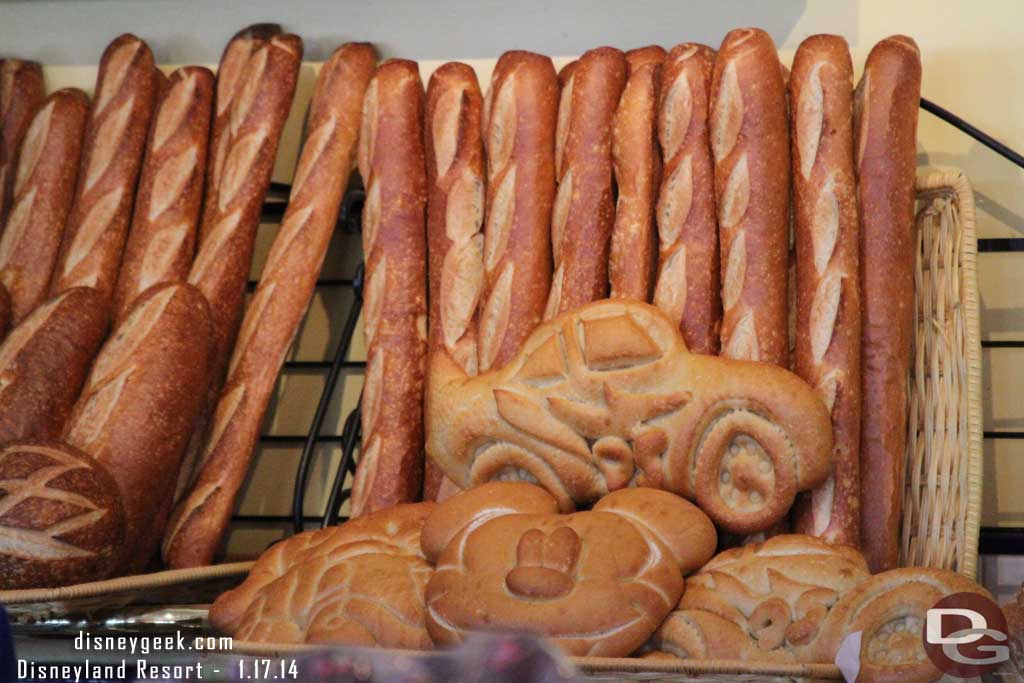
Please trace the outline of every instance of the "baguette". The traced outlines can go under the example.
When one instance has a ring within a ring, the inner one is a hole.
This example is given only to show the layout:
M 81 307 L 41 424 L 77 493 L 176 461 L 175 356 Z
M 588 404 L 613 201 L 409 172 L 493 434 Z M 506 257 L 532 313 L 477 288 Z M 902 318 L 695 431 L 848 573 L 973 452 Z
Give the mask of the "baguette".
M 870 52 L 854 103 L 856 137 L 855 158 L 859 178 L 858 203 L 861 220 L 862 384 L 861 471 L 862 500 L 861 519 L 863 549 L 873 572 L 887 570 L 898 564 L 900 519 L 908 416 L 908 378 L 913 331 L 914 279 L 914 191 L 916 164 L 916 134 L 921 81 L 920 53 L 913 39 L 895 35 L 880 42 Z
M 195 240 L 203 190 L 203 176 L 206 163 L 214 77 L 208 69 L 191 66 L 178 69 L 173 73 L 155 110 L 137 193 L 134 214 L 114 297 L 114 319 L 119 322 L 137 298 L 150 287 L 166 282 L 182 282 L 186 280 L 195 254 Z
M 364 322 L 367 350 L 366 376 L 362 396 L 362 448 L 352 489 L 351 517 L 420 498 L 423 472 L 423 402 L 426 347 L 426 232 L 425 228 L 426 178 L 423 144 L 423 89 L 416 62 L 389 59 L 378 68 L 365 94 L 359 150 L 359 169 L 368 193 L 363 216 L 363 247 L 366 270 Z
M 20 321 L 44 302 L 56 262 L 74 193 L 89 102 L 85 94 L 77 89 L 62 89 L 50 96 L 29 127 L 22 146 L 13 189 L 13 207 L 7 222 L 7 228 L 0 239 L 0 282 L 11 294 L 13 321 Z
M 230 141 L 229 128 L 232 102 L 242 88 L 242 79 L 253 54 L 265 47 L 270 39 L 282 33 L 280 25 L 267 23 L 250 25 L 234 35 L 225 47 L 218 66 L 208 149 L 209 159 L 206 169 L 205 194 L 211 197 L 216 191 L 220 181 L 222 163 L 213 163 L 218 156 L 223 160 L 227 154 L 227 146 Z M 203 214 L 200 223 L 200 243 L 205 237 L 206 231 L 213 228 L 211 213 L 217 208 L 215 203 L 206 201 L 203 206 Z
M 0 234 L 2 234 L 12 205 L 14 178 L 20 145 L 30 123 L 46 97 L 42 69 L 39 63 L 15 59 L 0 60 Z
M 107 308 L 98 292 L 85 288 L 74 288 L 45 303 L 14 328 L 0 347 L 0 443 L 26 439 L 51 439 L 59 436 L 77 398 L 90 365 L 106 334 L 108 321 Z
M 97 86 L 84 138 L 81 163 L 74 200 L 67 223 L 50 293 L 54 295 L 76 286 L 93 287 L 109 301 L 116 282 L 128 229 L 143 151 L 156 96 L 157 83 L 152 53 L 145 43 L 133 35 L 125 34 L 110 43 L 101 59 Z
M 833 472 L 824 485 L 799 497 L 794 519 L 796 532 L 821 537 L 829 542 L 857 547 L 860 543 L 860 358 L 861 308 L 859 286 L 859 234 L 853 154 L 852 116 L 853 70 L 846 42 L 839 36 L 817 35 L 804 40 L 796 53 L 790 80 L 796 257 L 796 343 L 794 356 L 795 372 L 817 389 L 831 415 L 834 435 Z
M 0 342 L 5 337 L 10 326 L 12 315 L 12 304 L 10 296 L 3 284 L 0 284 Z
M 196 257 L 187 279 L 207 297 L 213 318 L 214 346 L 206 400 L 188 447 L 175 500 L 184 494 L 187 482 L 201 463 L 197 463 L 208 429 L 212 411 L 216 405 L 243 310 L 245 287 L 250 272 L 255 238 L 266 193 L 269 187 L 280 136 L 293 99 L 302 53 L 302 40 L 293 34 L 279 34 L 265 40 L 235 38 L 243 46 L 249 42 L 254 49 L 240 65 L 238 55 L 244 49 L 228 47 L 218 75 L 216 111 L 208 157 L 208 173 Z
M 551 219 L 553 261 L 555 269 L 544 320 L 607 295 L 609 245 L 614 219 L 612 168 L 612 130 L 615 111 L 626 81 L 627 64 L 624 54 L 615 48 L 603 47 L 586 52 L 579 60 L 566 66 L 558 75 L 562 86 L 557 125 L 555 163 L 558 186 Z
M 204 465 L 188 497 L 175 509 L 163 545 L 164 560 L 173 568 L 211 564 L 228 527 L 237 495 L 243 484 L 279 372 L 310 301 L 335 226 L 353 162 L 364 94 L 377 58 L 370 44 L 352 44 L 341 47 L 322 65 L 311 104 L 308 123 L 309 134 L 294 177 L 289 204 L 251 304 L 247 310 L 203 458 Z
M 552 266 L 550 221 L 555 189 L 554 150 L 559 90 L 556 73 L 550 58 L 529 52 L 514 51 L 503 53 L 496 65 L 484 103 L 483 137 L 487 155 L 487 215 L 484 242 L 484 290 L 481 297 L 478 343 L 479 371 L 502 366 L 516 354 L 524 341 L 541 320 L 550 287 Z
M 610 244 L 609 271 L 610 293 L 612 297 L 630 298 L 646 302 L 651 300 L 656 260 L 654 214 L 662 166 L 656 135 L 657 106 L 664 50 L 656 45 L 627 52 L 628 76 L 614 118 L 612 153 L 614 175 L 618 190 L 614 225 Z
M 91 455 L 113 475 L 125 507 L 126 521 L 125 572 L 138 572 L 146 567 L 160 541 L 166 507 L 169 503 L 182 453 L 201 405 L 209 359 L 211 327 L 209 308 L 201 294 L 192 286 L 176 283 L 151 288 L 137 302 L 100 351 L 64 432 L 64 441 Z
M 665 166 L 657 207 L 659 242 L 658 274 L 653 302 L 677 323 L 689 349 L 695 353 L 718 354 L 722 312 L 720 290 L 719 243 L 714 191 L 714 168 L 709 141 L 708 103 L 715 52 L 707 46 L 688 43 L 673 47 L 662 68 L 662 84 L 658 116 L 658 135 Z
M 726 36 L 714 64 L 710 105 L 710 141 L 715 163 L 715 184 L 722 263 L 722 355 L 735 359 L 764 361 L 788 368 L 788 301 L 787 296 L 790 170 L 786 91 L 776 49 L 769 35 L 760 29 L 736 29 Z
M 429 354 L 446 353 L 469 375 L 477 375 L 478 363 L 477 338 L 477 309 L 484 277 L 483 236 L 485 159 L 481 134 L 482 96 L 474 71 L 463 63 L 444 64 L 432 75 L 427 89 L 425 113 L 425 148 L 428 194 L 427 232 L 428 238 L 429 330 Z M 443 481 L 443 474 L 433 461 L 426 459 L 424 475 L 424 500 L 436 500 Z

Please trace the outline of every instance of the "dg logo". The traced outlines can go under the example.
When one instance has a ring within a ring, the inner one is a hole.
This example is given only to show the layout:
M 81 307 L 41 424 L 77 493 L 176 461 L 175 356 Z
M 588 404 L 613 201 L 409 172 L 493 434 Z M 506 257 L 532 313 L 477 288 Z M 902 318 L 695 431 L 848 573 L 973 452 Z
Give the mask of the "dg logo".
M 945 597 L 927 611 L 923 635 L 925 650 L 932 663 L 942 672 L 960 678 L 971 678 L 993 671 L 1010 658 L 1005 616 L 996 603 L 978 594 L 963 592 Z

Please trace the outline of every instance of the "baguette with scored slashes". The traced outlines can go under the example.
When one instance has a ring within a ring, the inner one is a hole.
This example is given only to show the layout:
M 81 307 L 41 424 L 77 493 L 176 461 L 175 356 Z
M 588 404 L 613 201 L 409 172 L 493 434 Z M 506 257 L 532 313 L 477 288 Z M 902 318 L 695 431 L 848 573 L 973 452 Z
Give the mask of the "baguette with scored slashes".
M 425 212 L 427 188 L 423 143 L 424 92 L 416 62 L 390 59 L 378 67 L 365 94 L 358 156 L 360 173 L 366 188 L 366 202 L 363 214 L 363 247 L 366 277 L 363 319 L 367 349 L 366 377 L 362 395 L 362 448 L 352 489 L 351 512 L 353 517 L 404 502 L 413 502 L 421 496 L 423 469 L 423 412 L 427 311 L 426 291 L 427 269 Z
M 613 197 L 612 144 L 613 119 L 627 77 L 627 63 L 622 51 L 602 46 L 588 52 L 562 69 L 558 77 L 562 85 L 556 134 L 555 168 L 558 187 L 551 218 L 552 250 L 555 269 L 545 315 L 545 320 L 594 300 L 604 298 L 608 291 L 608 261 L 615 210 Z
M 75 89 L 62 89 L 52 94 L 31 122 L 22 145 L 13 188 L 13 202 L 6 229 L 0 239 L 0 282 L 11 294 L 12 312 L 15 323 L 23 319 L 45 301 L 74 193 L 89 102 L 84 93 Z
M 487 155 L 487 203 L 484 245 L 484 288 L 480 303 L 478 353 L 480 372 L 502 366 L 516 354 L 524 341 L 542 319 L 551 281 L 551 213 L 555 190 L 554 150 L 559 91 L 557 76 L 549 57 L 523 51 L 511 51 L 503 54 L 497 62 L 485 100 L 482 133 Z
M 20 145 L 33 118 L 45 99 L 45 87 L 41 64 L 36 62 L 14 59 L 0 60 L 0 234 L 2 234 L 12 204 L 14 177 Z
M 377 58 L 371 45 L 353 43 L 341 47 L 322 65 L 311 104 L 308 125 L 309 133 L 294 177 L 288 207 L 254 295 L 246 311 L 203 457 L 203 466 L 192 489 L 173 514 L 163 545 L 164 559 L 171 568 L 211 564 L 228 527 L 238 493 L 242 487 L 281 366 L 309 304 L 335 226 L 355 154 L 363 97 Z
M 83 286 L 95 288 L 109 301 L 117 279 L 129 226 L 144 147 L 157 94 L 157 82 L 152 52 L 141 39 L 126 33 L 114 40 L 105 51 L 100 63 L 97 87 L 85 134 L 74 202 L 68 218 L 58 261 L 51 285 L 51 294 L 57 294 L 72 287 Z
M 182 282 L 187 278 L 195 252 L 195 238 L 203 190 L 214 78 L 209 69 L 189 65 L 176 70 L 171 76 L 164 94 L 156 108 L 137 194 L 133 220 L 114 297 L 114 319 L 120 321 L 137 298 L 150 287 L 166 282 Z
M 476 375 L 478 367 L 477 334 L 477 313 L 484 276 L 483 236 L 485 161 L 481 130 L 483 99 L 475 72 L 465 64 L 453 62 L 441 66 L 432 74 L 427 90 L 425 112 L 425 147 L 428 196 L 427 218 L 429 303 L 428 353 L 447 353 L 467 374 Z M 427 458 L 424 473 L 424 500 L 436 499 L 444 481 L 442 471 Z
M 709 114 L 711 147 L 715 163 L 715 183 L 722 264 L 722 355 L 735 359 L 764 361 L 788 368 L 788 299 L 787 292 L 790 176 L 790 157 L 786 89 L 775 46 L 768 34 L 758 29 L 736 29 L 725 37 L 714 64 Z
M 662 82 L 658 118 L 658 136 L 664 160 L 664 171 L 657 204 L 657 218 L 659 237 L 659 265 L 653 303 L 676 321 L 690 351 L 713 355 L 718 353 L 722 312 L 720 291 L 718 230 L 714 192 L 714 167 L 709 143 L 708 104 L 715 51 L 701 44 L 685 43 L 672 48 L 662 68 Z
M 658 45 L 627 51 L 628 76 L 614 118 L 612 149 L 613 167 L 618 193 L 610 247 L 609 272 L 610 296 L 650 302 L 656 262 L 655 208 L 662 167 L 662 161 L 657 142 L 657 110 L 662 66 L 666 52 Z
M 916 134 L 921 82 L 920 54 L 915 41 L 905 36 L 893 36 L 880 42 L 871 50 L 855 98 L 855 159 L 859 180 L 858 195 L 861 224 L 862 378 L 861 483 L 863 493 L 861 510 L 863 550 L 873 573 L 895 567 L 899 559 L 899 530 L 908 418 L 908 378 L 913 331 L 915 235 L 914 230 L 914 193 L 916 166 Z
M 860 351 L 861 317 L 859 262 L 859 236 L 852 131 L 853 69 L 845 40 L 838 36 L 818 35 L 804 40 L 796 54 L 790 79 L 796 258 L 796 327 L 794 360 L 796 373 L 817 389 L 831 415 L 834 435 L 833 471 L 825 484 L 799 497 L 794 519 L 796 532 L 824 538 L 828 542 L 857 547 L 860 543 Z

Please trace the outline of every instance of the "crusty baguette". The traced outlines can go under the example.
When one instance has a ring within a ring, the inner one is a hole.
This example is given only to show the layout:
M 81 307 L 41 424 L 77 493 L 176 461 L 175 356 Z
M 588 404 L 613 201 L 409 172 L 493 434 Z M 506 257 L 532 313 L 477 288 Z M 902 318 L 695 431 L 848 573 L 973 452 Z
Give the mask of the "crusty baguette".
M 601 47 L 587 52 L 576 61 L 563 68 L 559 75 L 562 90 L 559 104 L 555 159 L 558 186 L 551 218 L 553 263 L 555 268 L 544 319 L 608 295 L 608 260 L 614 216 L 612 157 L 612 130 L 615 111 L 626 81 L 627 65 L 623 52 L 609 47 Z
M 353 517 L 421 497 L 423 468 L 423 404 L 427 322 L 425 209 L 427 188 L 423 143 L 423 89 L 416 62 L 390 59 L 379 66 L 366 92 L 359 146 L 359 168 L 368 194 L 363 214 L 363 248 L 366 271 L 364 322 L 367 350 L 366 376 L 362 396 L 362 446 L 352 490 L 351 513 Z
M 200 67 L 191 66 L 178 69 L 171 76 L 164 93 L 155 109 L 137 194 L 132 224 L 114 297 L 113 319 L 119 323 L 138 296 L 152 286 L 166 282 L 182 282 L 187 278 L 195 252 L 195 240 L 202 197 L 214 79 L 210 70 Z
M 280 25 L 267 23 L 250 25 L 236 33 L 226 45 L 218 66 L 208 149 L 209 159 L 206 170 L 205 193 L 208 197 L 216 192 L 220 181 L 223 162 L 215 163 L 215 159 L 218 155 L 223 159 L 226 155 L 230 137 L 231 105 L 242 89 L 242 81 L 252 55 L 264 47 L 271 38 L 282 33 Z M 205 201 L 203 207 L 203 214 L 200 223 L 199 241 L 205 240 L 205 234 L 213 225 L 208 215 L 216 209 L 216 203 Z
M 157 84 L 152 52 L 143 41 L 129 33 L 116 38 L 107 48 L 100 62 L 97 86 L 85 133 L 74 201 L 68 218 L 58 261 L 51 285 L 51 295 L 79 286 L 93 287 L 107 299 L 111 297 L 117 278 L 128 229 L 145 142 L 156 97 Z
M 13 320 L 20 321 L 45 301 L 75 189 L 89 101 L 83 92 L 75 89 L 62 89 L 51 95 L 32 121 L 25 136 L 14 177 L 12 209 L 8 218 L 7 227 L 0 239 L 0 283 L 11 293 Z
M 558 78 L 549 57 L 523 51 L 511 51 L 503 54 L 497 62 L 484 103 L 483 137 L 487 155 L 487 211 L 484 244 L 485 286 L 481 299 L 478 345 L 479 371 L 501 366 L 515 355 L 526 338 L 541 321 L 550 287 L 552 270 L 550 219 L 555 190 L 554 148 L 559 94 Z
M 613 167 L 618 194 L 611 240 L 608 270 L 611 296 L 629 298 L 647 302 L 651 299 L 656 262 L 655 210 L 662 167 L 662 162 L 656 136 L 657 110 L 664 50 L 656 45 L 626 52 L 629 74 L 615 113 L 612 146 Z
M 483 97 L 473 68 L 453 61 L 438 68 L 431 77 L 427 90 L 425 112 L 425 150 L 428 196 L 427 230 L 428 246 L 429 354 L 446 353 L 468 374 L 476 375 L 478 367 L 477 334 L 477 310 L 484 278 L 482 225 L 484 215 L 485 161 L 481 130 Z M 435 463 L 427 458 L 424 473 L 424 500 L 435 500 L 445 477 Z
M 201 406 L 210 351 L 211 322 L 209 308 L 203 296 L 189 284 L 171 283 L 150 289 L 137 302 L 100 351 L 64 432 L 64 442 L 89 453 L 114 476 L 126 510 L 126 572 L 136 572 L 146 567 L 161 539 L 161 515 L 170 500 L 183 450 Z
M 855 98 L 855 158 L 859 180 L 858 198 L 861 222 L 862 382 L 861 478 L 862 490 L 862 546 L 873 573 L 897 566 L 899 551 L 899 529 L 907 431 L 908 407 L 907 390 L 912 340 L 914 291 L 914 189 L 916 166 L 916 134 L 921 82 L 920 53 L 913 39 L 897 35 L 877 43 L 869 55 Z
M 819 35 L 803 40 L 794 58 L 790 87 L 796 257 L 796 326 L 794 364 L 796 373 L 817 389 L 831 414 L 834 435 L 833 472 L 824 485 L 799 498 L 794 520 L 796 532 L 825 538 L 829 543 L 860 546 L 860 346 L 861 310 L 859 286 L 859 234 L 853 154 L 852 114 L 853 70 L 846 42 L 839 36 Z
M 163 557 L 171 568 L 211 564 L 224 536 L 259 437 L 261 425 L 281 367 L 311 299 L 336 221 L 353 163 L 364 94 L 377 58 L 371 45 L 351 43 L 341 47 L 322 65 L 310 108 L 307 139 L 293 181 L 289 204 L 254 296 L 246 312 L 203 458 L 204 464 L 191 491 L 174 512 L 163 543 Z
M 786 90 L 774 43 L 768 34 L 758 29 L 736 29 L 726 36 L 715 60 L 710 101 L 710 143 L 715 162 L 715 183 L 722 264 L 723 323 L 721 332 L 722 354 L 731 358 L 766 361 L 788 368 L 788 301 L 787 297 L 790 167 Z
M 77 398 L 90 365 L 106 334 L 108 321 L 107 308 L 98 292 L 85 288 L 75 288 L 43 304 L 11 331 L 0 347 L 0 443 L 24 439 L 51 439 L 59 436 Z
M 719 268 L 719 243 L 714 191 L 714 167 L 709 142 L 708 105 L 715 52 L 707 46 L 687 42 L 672 48 L 663 66 L 658 118 L 658 136 L 664 161 L 664 171 L 658 199 L 659 264 L 653 303 L 676 321 L 690 350 L 699 353 L 717 355 L 722 315 Z
M 265 40 L 236 38 L 242 47 L 235 49 L 229 45 L 218 73 L 216 112 L 208 155 L 208 171 L 196 257 L 187 281 L 198 287 L 210 303 L 214 329 L 214 347 L 207 398 L 186 452 L 183 478 L 176 490 L 176 500 L 184 494 L 185 484 L 195 469 L 221 389 L 243 310 L 245 285 L 250 273 L 254 244 L 263 204 L 270 182 L 280 136 L 293 99 L 302 53 L 302 40 L 293 34 L 278 34 Z M 239 64 L 239 53 L 248 54 L 243 63 Z M 246 44 L 254 50 L 245 53 Z
M 45 99 L 45 87 L 41 65 L 35 62 L 16 59 L 0 60 L 0 235 L 3 231 L 12 205 L 14 177 L 21 142 L 33 118 Z

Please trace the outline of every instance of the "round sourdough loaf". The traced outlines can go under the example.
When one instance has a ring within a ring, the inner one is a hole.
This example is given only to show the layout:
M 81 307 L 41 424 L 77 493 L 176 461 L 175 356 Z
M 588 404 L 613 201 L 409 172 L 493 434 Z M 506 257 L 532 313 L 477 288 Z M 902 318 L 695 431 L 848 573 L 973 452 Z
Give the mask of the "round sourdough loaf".
M 0 449 L 0 590 L 61 586 L 106 578 L 117 562 L 117 557 L 124 541 L 124 513 L 117 487 L 109 473 L 91 457 L 78 449 L 56 442 L 40 441 L 7 444 Z

